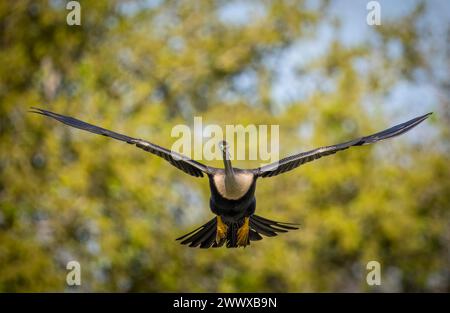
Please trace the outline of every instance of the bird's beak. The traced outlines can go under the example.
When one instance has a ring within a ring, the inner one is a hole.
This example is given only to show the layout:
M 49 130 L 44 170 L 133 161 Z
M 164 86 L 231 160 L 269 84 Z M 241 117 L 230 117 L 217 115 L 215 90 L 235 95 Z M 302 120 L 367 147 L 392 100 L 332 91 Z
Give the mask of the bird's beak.
M 231 156 L 230 152 L 229 151 L 227 142 L 223 141 L 219 144 L 219 146 L 223 154 L 224 159 L 230 160 Z

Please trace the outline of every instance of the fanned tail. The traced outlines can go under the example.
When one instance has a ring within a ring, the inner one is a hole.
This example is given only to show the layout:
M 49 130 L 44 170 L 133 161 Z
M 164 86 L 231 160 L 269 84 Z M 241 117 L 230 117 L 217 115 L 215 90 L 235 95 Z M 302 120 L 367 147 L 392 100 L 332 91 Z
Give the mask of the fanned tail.
M 232 223 L 227 223 L 228 229 L 226 238 L 217 243 L 216 241 L 217 219 L 213 217 L 210 221 L 194 230 L 176 239 L 177 240 L 182 240 L 181 244 L 190 246 L 188 247 L 198 247 L 202 248 L 219 247 L 223 246 L 226 241 L 226 248 L 233 248 L 238 247 L 237 240 L 237 230 L 243 225 L 243 220 Z M 250 220 L 249 241 L 258 241 L 264 239 L 261 235 L 269 237 L 273 237 L 278 235 L 278 233 L 284 233 L 289 231 L 298 229 L 298 224 L 288 223 L 275 221 L 256 215 L 251 215 Z

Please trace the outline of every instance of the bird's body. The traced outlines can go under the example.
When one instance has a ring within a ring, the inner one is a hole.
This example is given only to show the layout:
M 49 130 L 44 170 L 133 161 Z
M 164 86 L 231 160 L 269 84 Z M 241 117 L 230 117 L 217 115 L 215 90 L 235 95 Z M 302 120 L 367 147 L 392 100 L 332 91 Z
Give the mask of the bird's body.
M 237 172 L 235 181 L 229 181 L 223 171 L 219 171 L 209 176 L 211 195 L 210 201 L 211 205 L 211 210 L 217 215 L 230 216 L 237 216 L 244 213 L 244 212 L 255 200 L 256 180 L 253 174 L 244 171 L 241 173 Z
M 237 236 L 233 240 L 234 229 L 238 229 L 244 224 L 245 218 L 248 218 L 254 214 L 256 207 L 255 191 L 256 189 L 256 179 L 253 174 L 247 171 L 235 169 L 235 175 L 231 179 L 226 175 L 224 170 L 219 170 L 215 173 L 209 176 L 209 180 L 211 193 L 210 202 L 210 210 L 216 215 L 221 217 L 222 221 L 227 226 L 226 236 L 223 237 L 222 243 L 227 241 L 229 246 L 238 246 Z M 216 244 L 220 244 L 222 241 L 218 237 Z
M 262 235 L 270 237 L 275 236 L 279 233 L 297 229 L 296 224 L 278 222 L 255 215 L 256 206 L 255 191 L 258 178 L 263 178 L 275 176 L 291 170 L 305 163 L 352 147 L 370 144 L 400 135 L 415 127 L 427 118 L 431 113 L 426 114 L 372 135 L 363 137 L 339 144 L 320 148 L 290 156 L 274 163 L 253 169 L 239 169 L 232 166 L 227 142 L 223 141 L 220 146 L 223 153 L 224 169 L 210 167 L 182 155 L 159 146 L 147 141 L 127 136 L 81 121 L 77 119 L 41 109 L 34 108 L 32 112 L 41 114 L 55 119 L 70 126 L 123 141 L 163 158 L 177 168 L 194 177 L 203 177 L 205 173 L 209 180 L 211 194 L 210 201 L 210 209 L 216 217 L 193 231 L 177 239 L 191 247 L 207 248 L 212 247 L 219 247 L 225 244 L 229 248 L 249 245 L 251 241 L 262 240 Z

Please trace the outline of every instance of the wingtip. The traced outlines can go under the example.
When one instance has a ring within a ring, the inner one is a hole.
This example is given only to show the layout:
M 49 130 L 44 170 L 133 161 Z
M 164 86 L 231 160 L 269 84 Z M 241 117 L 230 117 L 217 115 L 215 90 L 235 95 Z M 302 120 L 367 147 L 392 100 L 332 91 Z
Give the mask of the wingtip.
M 29 108 L 28 111 L 30 113 L 44 114 L 45 111 L 42 109 L 35 107 L 33 107 L 33 106 Z
M 435 112 L 429 112 L 423 115 L 419 118 L 420 122 L 424 121 L 425 120 Z
M 429 116 L 433 114 L 433 112 L 429 112 L 425 114 L 417 117 L 409 121 L 410 122 L 415 126 L 421 123 L 429 117 Z

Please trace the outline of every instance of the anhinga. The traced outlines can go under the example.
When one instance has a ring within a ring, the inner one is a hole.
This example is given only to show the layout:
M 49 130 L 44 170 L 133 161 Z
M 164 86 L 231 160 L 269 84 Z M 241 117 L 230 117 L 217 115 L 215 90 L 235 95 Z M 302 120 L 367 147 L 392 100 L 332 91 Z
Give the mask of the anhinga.
M 228 144 L 223 140 L 220 144 L 220 148 L 223 154 L 224 169 L 210 167 L 177 153 L 147 141 L 131 137 L 89 124 L 74 118 L 34 107 L 32 112 L 37 113 L 50 117 L 70 126 L 123 141 L 138 147 L 163 158 L 174 166 L 188 174 L 197 177 L 208 176 L 211 191 L 210 204 L 211 211 L 217 216 L 205 224 L 191 232 L 177 239 L 182 240 L 180 244 L 187 244 L 191 247 L 199 246 L 202 248 L 219 247 L 226 243 L 229 248 L 249 245 L 251 241 L 262 240 L 262 235 L 272 237 L 281 232 L 297 229 L 296 224 L 277 222 L 255 215 L 256 202 L 255 197 L 256 182 L 258 178 L 272 177 L 289 171 L 303 164 L 354 146 L 366 145 L 403 134 L 424 121 L 431 113 L 420 116 L 403 123 L 377 133 L 335 145 L 323 147 L 289 156 L 277 162 L 254 169 L 240 169 L 232 166 L 230 156 Z

